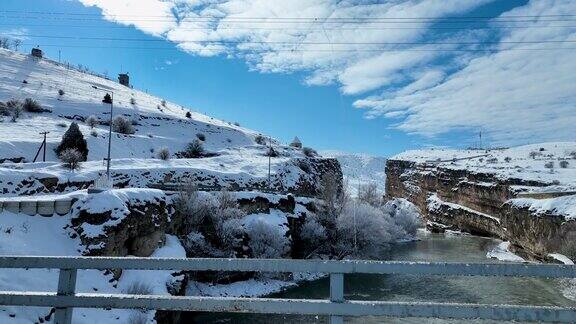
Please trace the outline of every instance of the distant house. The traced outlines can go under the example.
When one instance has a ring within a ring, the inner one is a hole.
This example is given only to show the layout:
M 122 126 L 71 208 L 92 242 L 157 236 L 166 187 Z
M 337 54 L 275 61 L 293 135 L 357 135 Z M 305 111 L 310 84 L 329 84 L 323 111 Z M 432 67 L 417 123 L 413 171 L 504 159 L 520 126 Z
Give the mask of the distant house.
M 33 57 L 42 58 L 43 56 L 43 51 L 41 49 L 37 48 L 32 48 L 31 53 L 31 54 Z
M 120 84 L 126 86 L 126 87 L 130 87 L 129 75 L 126 73 L 122 73 L 118 75 L 118 80 Z
M 298 137 L 295 137 L 291 144 L 289 145 L 296 148 L 302 148 L 302 143 Z

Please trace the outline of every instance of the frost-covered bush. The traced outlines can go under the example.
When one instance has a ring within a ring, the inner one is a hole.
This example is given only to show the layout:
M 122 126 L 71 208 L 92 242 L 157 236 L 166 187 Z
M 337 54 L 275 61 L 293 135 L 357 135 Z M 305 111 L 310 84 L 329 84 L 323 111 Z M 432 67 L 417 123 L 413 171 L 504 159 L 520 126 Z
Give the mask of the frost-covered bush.
M 537 157 L 542 155 L 542 153 L 534 151 L 532 151 L 529 153 L 529 157 L 533 159 L 535 159 Z
M 74 148 L 69 148 L 64 150 L 59 154 L 59 158 L 66 168 L 70 169 L 71 170 L 75 170 L 79 168 L 80 164 L 80 162 L 84 160 L 83 159 L 82 153 L 78 150 Z
M 65 93 L 64 90 L 60 89 L 58 91 L 59 96 L 64 96 Z
M 419 211 L 415 205 L 404 199 L 394 199 L 387 202 L 383 207 L 383 211 L 392 217 L 394 223 L 398 225 L 403 230 L 405 234 L 404 236 L 415 236 L 418 228 L 422 226 L 420 215 Z
M 407 201 L 403 200 L 394 200 L 381 207 L 375 207 L 366 203 L 356 202 L 347 204 L 339 215 L 336 221 L 337 235 L 336 249 L 340 256 L 349 256 L 367 258 L 377 258 L 392 243 L 402 239 L 413 238 L 420 224 L 417 208 Z
M 241 246 L 243 237 L 245 232 L 244 228 L 243 228 L 241 219 L 234 218 L 230 218 L 223 222 L 219 229 L 218 235 L 221 245 L 222 251 L 225 255 L 225 257 L 235 257 L 235 250 Z
M 553 161 L 549 161 L 545 163 L 544 167 L 551 170 L 549 171 L 552 172 L 553 172 L 554 167 L 554 163 Z
M 207 242 L 203 234 L 197 231 L 193 231 L 189 233 L 181 240 L 186 251 L 188 257 L 224 257 L 223 253 L 217 249 Z
M 184 216 L 185 229 L 183 231 L 187 233 L 198 229 L 199 225 L 203 222 L 206 217 L 208 217 L 214 208 L 214 204 L 213 200 L 199 192 L 197 187 L 194 182 L 188 180 L 180 189 L 177 195 L 174 199 L 174 206 L 176 210 Z
M 563 160 L 559 162 L 559 166 L 562 168 L 567 168 L 569 166 L 569 162 L 565 160 Z
M 135 98 L 131 98 L 130 101 L 131 105 L 136 105 L 136 102 Z
M 486 162 L 490 164 L 494 164 L 498 162 L 498 159 L 496 157 L 492 157 L 486 160 Z
M 87 125 L 92 128 L 93 128 L 99 124 L 97 116 L 91 115 L 87 117 L 85 121 L 86 125 Z
M 322 215 L 325 219 L 326 216 L 334 218 L 343 209 L 349 198 L 342 185 L 342 179 L 337 173 L 329 172 L 323 175 L 320 181 L 320 191 L 319 198 L 324 202 Z
M 203 156 L 205 152 L 204 148 L 201 141 L 197 139 L 195 139 L 195 140 L 188 144 L 183 154 L 185 158 L 199 158 Z
M 266 150 L 265 156 L 270 157 L 278 157 L 279 155 L 279 153 L 272 147 L 268 147 Z
M 300 237 L 304 244 L 304 246 L 310 251 L 306 251 L 307 256 L 311 256 L 315 254 L 323 251 L 326 246 L 328 238 L 326 228 L 322 225 L 320 223 L 316 215 L 313 214 L 306 217 L 305 221 L 301 228 Z
M 364 184 L 359 187 L 357 199 L 361 202 L 366 203 L 372 206 L 376 207 L 382 205 L 382 195 L 379 191 L 376 183 L 371 183 L 367 184 Z
M 250 224 L 247 230 L 247 233 L 250 239 L 249 242 L 249 246 L 252 252 L 254 258 L 270 259 L 273 258 L 282 258 L 287 254 L 289 245 L 288 239 L 283 235 L 276 226 L 272 225 L 261 219 L 258 219 Z
M 390 217 L 381 210 L 377 208 L 364 203 L 355 202 L 347 205 L 338 217 L 336 221 L 336 225 L 338 236 L 337 249 L 339 256 L 350 256 L 368 258 L 373 258 L 378 257 L 387 246 L 394 241 L 396 232 L 398 231 Z
M 69 127 L 67 131 L 65 132 L 59 145 L 55 150 L 56 154 L 60 156 L 62 152 L 68 149 L 74 149 L 78 151 L 81 155 L 81 161 L 86 161 L 89 152 L 86 141 L 76 122 L 72 122 Z
M 505 156 L 504 161 L 507 163 L 511 162 L 512 158 L 511 160 L 511 157 L 506 157 Z
M 118 133 L 130 135 L 128 134 L 134 134 L 135 132 L 134 128 L 131 121 L 127 118 L 123 116 L 118 116 L 113 119 L 112 124 L 113 131 Z
M 12 99 L 12 100 L 7 101 L 5 105 L 5 111 L 7 115 L 11 117 L 11 122 L 16 122 L 21 116 L 23 111 L 22 104 L 19 100 Z
M 170 159 L 170 156 L 169 149 L 165 147 L 162 147 L 158 152 L 158 158 L 162 160 L 166 161 Z

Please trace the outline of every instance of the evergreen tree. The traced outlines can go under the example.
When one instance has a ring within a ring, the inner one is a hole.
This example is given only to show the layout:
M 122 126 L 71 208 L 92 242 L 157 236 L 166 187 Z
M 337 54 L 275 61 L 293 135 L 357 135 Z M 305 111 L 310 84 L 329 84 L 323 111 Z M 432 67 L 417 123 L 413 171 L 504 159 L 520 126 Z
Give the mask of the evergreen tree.
M 108 104 L 112 104 L 112 99 L 110 95 L 111 94 L 106 93 L 106 95 L 105 95 L 103 100 L 101 101 L 104 103 Z
M 75 149 L 79 151 L 82 155 L 82 161 L 86 161 L 89 152 L 86 141 L 76 122 L 72 122 L 70 126 L 63 136 L 61 142 L 55 151 L 58 156 L 67 149 Z

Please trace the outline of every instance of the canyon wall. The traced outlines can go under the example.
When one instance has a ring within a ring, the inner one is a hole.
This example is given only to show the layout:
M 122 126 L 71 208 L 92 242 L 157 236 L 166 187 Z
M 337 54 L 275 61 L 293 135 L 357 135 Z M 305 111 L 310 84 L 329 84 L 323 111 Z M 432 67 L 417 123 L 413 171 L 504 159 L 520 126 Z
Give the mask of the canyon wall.
M 405 198 L 418 206 L 430 229 L 440 231 L 448 229 L 464 231 L 474 234 L 499 238 L 511 242 L 514 249 L 528 257 L 539 259 L 547 259 L 549 253 L 560 252 L 565 242 L 576 237 L 576 221 L 554 212 L 536 213 L 528 207 L 519 206 L 513 203 L 518 194 L 518 187 L 547 187 L 549 183 L 513 178 L 502 178 L 493 174 L 440 166 L 435 164 L 402 160 L 388 160 L 386 167 L 386 198 Z

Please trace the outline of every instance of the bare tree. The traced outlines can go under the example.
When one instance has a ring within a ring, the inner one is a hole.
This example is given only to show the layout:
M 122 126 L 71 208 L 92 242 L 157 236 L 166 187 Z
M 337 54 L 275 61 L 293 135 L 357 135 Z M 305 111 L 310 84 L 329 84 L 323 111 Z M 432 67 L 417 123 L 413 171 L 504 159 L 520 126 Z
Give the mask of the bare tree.
M 380 206 L 383 202 L 381 193 L 379 191 L 376 183 L 370 183 L 368 184 L 364 184 L 359 187 L 358 196 L 359 201 L 370 205 L 376 207 Z
M 22 40 L 20 39 L 15 39 L 12 41 L 12 45 L 17 52 L 18 50 L 18 49 L 22 43 Z
M 62 151 L 59 156 L 60 160 L 63 162 L 64 166 L 71 170 L 75 170 L 79 168 L 80 166 L 80 162 L 83 161 L 83 157 L 82 153 L 78 150 L 73 148 L 69 148 Z

